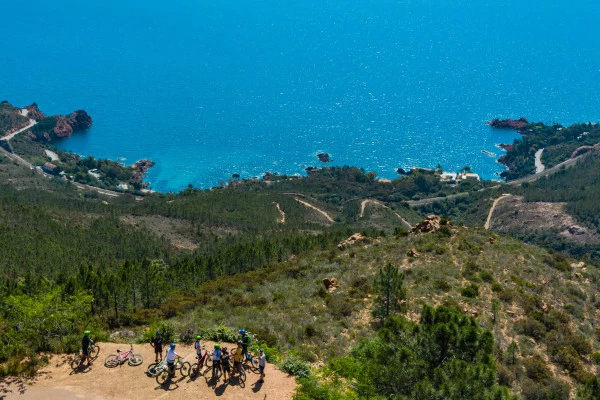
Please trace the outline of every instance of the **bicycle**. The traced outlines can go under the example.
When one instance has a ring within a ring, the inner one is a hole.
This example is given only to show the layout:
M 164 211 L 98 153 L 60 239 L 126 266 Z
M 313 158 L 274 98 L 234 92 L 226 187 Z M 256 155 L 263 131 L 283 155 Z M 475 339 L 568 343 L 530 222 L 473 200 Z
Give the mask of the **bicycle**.
M 130 345 L 130 349 L 123 354 L 120 350 L 116 350 L 118 354 L 111 354 L 106 357 L 104 365 L 109 368 L 113 368 L 122 365 L 126 360 L 130 366 L 140 366 L 143 362 L 143 356 L 140 354 L 133 354 L 133 347 L 134 346 Z
M 254 355 L 249 351 L 248 352 L 248 357 L 244 356 L 242 363 L 248 367 L 248 369 L 254 373 L 257 373 L 259 370 L 259 361 L 258 356 Z
M 82 365 L 84 358 L 83 351 L 84 350 L 80 349 L 78 354 L 71 360 L 70 365 L 73 370 L 78 369 Z M 91 360 L 95 360 L 98 356 L 100 350 L 98 344 L 92 343 L 88 350 L 88 362 Z
M 208 365 L 208 359 L 210 359 L 208 351 L 205 350 L 204 354 L 201 356 L 196 356 L 197 362 L 192 365 L 191 368 L 189 376 L 193 378 L 199 375 L 203 375 L 203 368 L 201 368 L 205 366 L 209 367 L 212 367 L 212 359 L 210 365 Z
M 162 386 L 170 379 L 175 376 L 177 370 L 179 370 L 181 374 L 184 378 L 189 375 L 190 371 L 191 365 L 188 361 L 183 361 L 179 359 L 175 362 L 173 370 L 173 375 L 171 375 L 171 371 L 169 369 L 166 360 L 160 362 L 162 366 L 156 368 L 159 369 L 160 367 L 160 371 L 155 375 L 157 383 Z
M 233 357 L 230 357 L 231 370 L 232 372 L 231 374 L 233 378 L 233 374 L 237 371 L 238 374 L 237 377 L 242 383 L 245 383 L 246 379 L 246 374 L 243 361 L 236 365 L 238 366 L 235 365 L 235 361 L 233 361 Z

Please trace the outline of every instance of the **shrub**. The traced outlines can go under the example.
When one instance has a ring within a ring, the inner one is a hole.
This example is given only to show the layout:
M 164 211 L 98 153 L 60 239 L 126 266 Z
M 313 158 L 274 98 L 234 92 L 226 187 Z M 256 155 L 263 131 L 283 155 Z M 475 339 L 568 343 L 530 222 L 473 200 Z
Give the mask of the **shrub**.
M 449 284 L 444 280 L 437 280 L 433 282 L 433 287 L 436 291 L 437 290 L 444 292 L 448 292 L 451 288 L 451 285 Z
M 476 298 L 479 294 L 479 286 L 475 284 L 472 283 L 467 286 L 461 289 L 461 295 L 465 297 L 472 298 Z
M 482 271 L 479 273 L 479 277 L 480 277 L 482 281 L 489 283 L 494 283 L 494 275 L 487 271 Z
M 553 375 L 542 357 L 537 354 L 531 357 L 523 359 L 523 366 L 525 367 L 527 376 L 535 382 L 539 382 L 547 379 Z
M 283 361 L 280 365 L 280 369 L 285 372 L 298 378 L 308 378 L 310 374 L 310 368 L 308 364 L 297 357 L 288 355 L 284 357 Z
M 494 282 L 493 284 L 492 282 L 491 290 L 496 293 L 499 293 L 503 291 L 504 290 L 502 285 L 500 283 Z
M 592 352 L 590 359 L 591 357 L 592 362 L 594 362 L 596 364 L 600 364 L 600 352 L 594 352 L 593 354 Z
M 546 333 L 546 329 L 544 325 L 540 322 L 530 317 L 526 317 L 526 318 L 515 323 L 515 328 L 518 332 L 526 335 L 538 340 L 542 339 Z
M 172 322 L 166 321 L 161 321 L 163 322 L 158 322 L 151 325 L 148 330 L 144 331 L 142 337 L 137 340 L 138 343 L 149 343 L 151 339 L 155 337 L 156 331 L 160 331 L 162 336 L 165 343 L 171 343 L 175 341 L 175 328 Z

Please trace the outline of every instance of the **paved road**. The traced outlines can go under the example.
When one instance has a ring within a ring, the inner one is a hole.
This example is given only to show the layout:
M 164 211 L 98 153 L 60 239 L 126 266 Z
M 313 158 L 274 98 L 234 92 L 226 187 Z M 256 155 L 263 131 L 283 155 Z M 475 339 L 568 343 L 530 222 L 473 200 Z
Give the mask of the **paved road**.
M 7 141 L 11 139 L 18 134 L 29 129 L 38 123 L 36 122 L 38 121 L 31 119 L 30 118 L 30 123 L 25 127 L 9 135 L 0 138 L 0 140 L 7 140 Z

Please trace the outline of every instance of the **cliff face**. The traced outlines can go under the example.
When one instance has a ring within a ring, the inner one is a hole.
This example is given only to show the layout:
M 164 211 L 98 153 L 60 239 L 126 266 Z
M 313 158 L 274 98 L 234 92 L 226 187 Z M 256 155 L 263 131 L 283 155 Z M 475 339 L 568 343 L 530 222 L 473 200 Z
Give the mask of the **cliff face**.
M 78 110 L 73 113 L 69 115 L 65 116 L 56 116 L 56 125 L 52 131 L 54 137 L 61 138 L 69 137 L 75 132 L 83 130 L 87 128 L 92 125 L 92 119 L 84 110 Z

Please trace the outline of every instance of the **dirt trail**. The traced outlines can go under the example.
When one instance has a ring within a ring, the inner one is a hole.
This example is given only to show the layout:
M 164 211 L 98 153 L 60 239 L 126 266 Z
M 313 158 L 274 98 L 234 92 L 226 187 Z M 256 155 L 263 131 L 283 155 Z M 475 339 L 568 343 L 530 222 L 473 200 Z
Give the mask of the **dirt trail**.
M 126 364 L 116 368 L 107 368 L 102 364 L 109 353 L 116 353 L 117 349 L 128 350 L 129 344 L 100 343 L 100 355 L 92 366 L 74 374 L 69 366 L 67 356 L 53 356 L 48 366 L 42 369 L 34 381 L 22 383 L 15 379 L 8 379 L 0 382 L 0 399 L 11 399 L 30 400 L 47 399 L 51 400 L 74 399 L 106 400 L 113 399 L 179 399 L 184 398 L 238 400 L 246 399 L 267 400 L 291 399 L 296 384 L 294 378 L 276 369 L 271 364 L 267 364 L 265 382 L 258 384 L 259 374 L 248 371 L 245 384 L 240 385 L 235 377 L 230 384 L 224 384 L 222 377 L 213 388 L 213 382 L 200 376 L 195 379 L 182 378 L 179 372 L 170 384 L 159 386 L 154 377 L 148 377 L 145 373 L 148 364 L 154 361 L 153 349 L 148 345 L 134 345 L 134 352 L 144 355 L 144 362 L 142 366 L 133 367 Z M 178 345 L 177 352 L 191 362 L 195 361 L 195 353 L 191 346 Z M 212 343 L 207 341 L 207 348 L 212 348 Z
M 285 212 L 281 209 L 280 205 L 276 202 L 273 202 L 278 210 L 281 216 L 282 217 L 277 220 L 278 223 L 285 224 L 285 221 L 286 217 Z
M 491 219 L 494 211 L 499 201 L 506 197 L 511 196 L 511 194 L 502 194 L 499 198 L 495 199 L 490 210 L 486 221 L 484 225 L 484 229 L 486 229 L 486 230 L 490 228 Z
M 368 200 L 363 200 L 361 203 L 361 210 L 360 217 L 361 219 L 364 215 L 365 208 L 367 203 L 372 203 L 388 209 L 392 211 L 401 221 L 411 229 L 412 229 L 412 225 L 406 221 L 403 217 L 393 210 L 384 204 L 376 200 L 366 199 Z
M 328 221 L 332 223 L 334 222 L 333 218 L 331 218 L 331 216 L 324 211 L 305 201 L 295 198 L 295 200 L 306 206 L 315 210 L 324 216 Z

